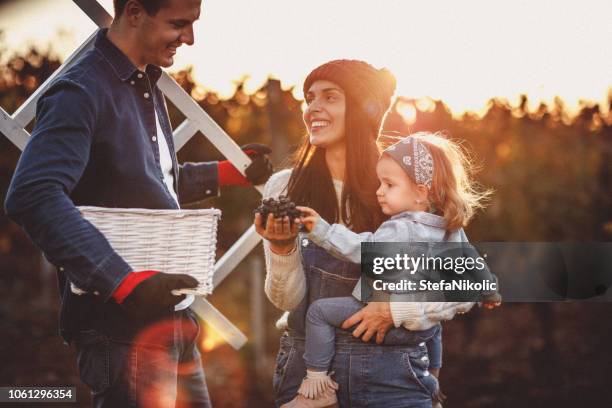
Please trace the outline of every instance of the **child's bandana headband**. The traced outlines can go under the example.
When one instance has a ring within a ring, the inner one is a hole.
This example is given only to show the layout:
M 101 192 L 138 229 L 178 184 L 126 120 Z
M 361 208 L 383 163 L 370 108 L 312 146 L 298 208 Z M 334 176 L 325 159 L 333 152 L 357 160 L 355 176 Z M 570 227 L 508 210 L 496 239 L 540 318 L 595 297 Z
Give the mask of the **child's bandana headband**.
M 424 144 L 414 137 L 408 136 L 384 150 L 383 154 L 387 154 L 393 158 L 407 173 L 416 183 L 425 185 L 430 189 L 432 186 L 434 166 L 432 155 Z

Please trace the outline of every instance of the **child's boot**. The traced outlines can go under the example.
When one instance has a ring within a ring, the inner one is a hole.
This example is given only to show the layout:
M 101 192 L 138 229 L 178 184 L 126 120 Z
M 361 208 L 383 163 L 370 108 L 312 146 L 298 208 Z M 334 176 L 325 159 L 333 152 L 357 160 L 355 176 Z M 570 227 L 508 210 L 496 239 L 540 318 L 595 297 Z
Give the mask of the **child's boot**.
M 291 401 L 281 406 L 281 408 L 332 408 L 338 406 L 336 392 L 338 385 L 326 372 L 320 372 L 307 370 L 307 375 L 302 382 L 298 390 L 298 395 Z

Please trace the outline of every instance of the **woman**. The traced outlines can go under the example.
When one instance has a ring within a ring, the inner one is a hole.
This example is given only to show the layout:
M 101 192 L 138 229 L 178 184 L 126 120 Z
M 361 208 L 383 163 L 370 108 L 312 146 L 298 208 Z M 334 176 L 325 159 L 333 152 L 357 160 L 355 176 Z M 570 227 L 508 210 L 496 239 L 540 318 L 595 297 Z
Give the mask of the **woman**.
M 384 219 L 375 195 L 378 185 L 375 168 L 379 153 L 376 142 L 384 115 L 389 108 L 396 81 L 388 70 L 378 70 L 363 61 L 337 60 L 321 65 L 309 74 L 303 88 L 307 106 L 302 115 L 309 135 L 297 155 L 294 168 L 281 171 L 271 177 L 264 190 L 264 198 L 287 194 L 296 204 L 310 206 L 329 222 L 345 224 L 356 232 L 375 230 Z M 398 326 L 427 317 L 421 311 L 405 310 L 383 302 L 370 304 L 344 323 L 345 328 L 358 324 L 352 333 L 339 329 L 336 335 L 336 353 L 332 366 L 339 387 L 338 400 L 340 406 L 431 407 L 433 390 L 426 387 L 420 379 L 428 375 L 426 347 L 416 344 L 405 328 L 392 329 L 383 346 L 367 342 L 375 336 L 378 343 L 382 343 L 386 332 L 394 325 Z M 298 225 L 288 219 L 276 220 L 269 216 L 265 230 L 258 214 L 255 219 L 256 230 L 263 236 L 267 271 L 265 290 L 271 302 L 281 309 L 290 312 L 287 322 L 288 330 L 282 335 L 274 379 L 277 406 L 293 399 L 306 372 L 303 359 L 305 318 L 309 304 L 320 298 L 350 296 L 360 276 L 360 265 L 338 260 L 304 237 L 298 237 Z

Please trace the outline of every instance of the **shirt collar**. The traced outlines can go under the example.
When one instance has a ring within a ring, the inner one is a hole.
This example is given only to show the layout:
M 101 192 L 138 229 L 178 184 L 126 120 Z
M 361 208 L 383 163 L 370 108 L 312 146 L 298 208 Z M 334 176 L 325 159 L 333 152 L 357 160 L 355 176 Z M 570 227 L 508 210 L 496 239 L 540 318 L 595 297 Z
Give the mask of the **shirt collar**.
M 422 224 L 445 229 L 446 227 L 446 222 L 443 217 L 428 212 L 418 211 L 406 211 L 395 215 L 391 217 L 391 219 L 406 218 L 413 220 Z
M 95 42 L 95 46 L 102 54 L 109 63 L 120 80 L 125 82 L 136 75 L 140 71 L 120 49 L 107 38 L 108 28 L 102 28 L 97 33 Z M 156 84 L 162 73 L 162 69 L 154 65 L 149 64 L 146 68 L 146 72 L 152 85 Z

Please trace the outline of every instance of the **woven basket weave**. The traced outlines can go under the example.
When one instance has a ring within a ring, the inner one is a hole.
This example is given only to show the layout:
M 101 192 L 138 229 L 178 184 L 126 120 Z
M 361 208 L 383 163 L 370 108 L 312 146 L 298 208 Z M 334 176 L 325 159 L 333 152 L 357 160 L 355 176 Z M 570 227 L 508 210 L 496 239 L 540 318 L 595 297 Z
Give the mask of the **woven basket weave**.
M 83 217 L 93 224 L 106 238 L 115 251 L 131 266 L 134 271 L 153 270 L 176 274 L 188 274 L 199 280 L 199 286 L 195 289 L 182 289 L 179 293 L 201 295 L 212 294 L 213 286 L 212 282 L 215 259 L 217 224 L 222 212 L 216 209 L 184 210 L 125 209 L 94 207 L 78 207 Z

